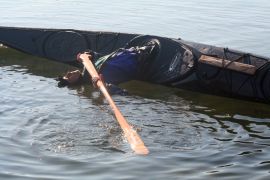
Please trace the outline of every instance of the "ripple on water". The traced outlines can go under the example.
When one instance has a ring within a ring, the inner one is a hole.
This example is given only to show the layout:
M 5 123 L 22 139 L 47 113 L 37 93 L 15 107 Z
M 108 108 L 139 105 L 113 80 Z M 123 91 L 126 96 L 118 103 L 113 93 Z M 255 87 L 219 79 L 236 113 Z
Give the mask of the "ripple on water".
M 217 108 L 225 108 L 217 103 L 202 104 L 196 102 L 198 95 L 193 98 L 184 94 L 185 92 L 152 85 L 148 92 L 159 91 L 154 95 L 149 95 L 143 92 L 139 95 L 135 93 L 128 96 L 114 96 L 115 101 L 132 126 L 138 131 L 151 153 L 147 157 L 136 156 L 132 153 L 107 103 L 101 98 L 99 93 L 87 86 L 70 88 L 57 88 L 55 79 L 42 77 L 18 70 L 14 71 L 9 67 L 3 67 L 8 70 L 1 71 L 3 78 L 0 83 L 7 88 L 1 88 L 0 92 L 5 95 L 0 101 L 1 124 L 0 129 L 0 159 L 3 164 L 0 171 L 0 177 L 23 179 L 36 179 L 40 178 L 51 179 L 87 179 L 91 176 L 103 179 L 136 179 L 140 178 L 151 179 L 179 178 L 188 179 L 220 179 L 265 178 L 269 173 L 269 118 L 261 118 L 256 115 L 244 115 L 246 111 L 237 108 L 237 112 L 225 109 L 221 111 Z M 145 84 L 134 82 L 133 86 L 145 88 Z M 230 104 L 230 100 L 222 99 L 224 103 Z M 221 100 L 210 99 L 210 103 Z M 145 174 L 146 170 L 149 174 Z

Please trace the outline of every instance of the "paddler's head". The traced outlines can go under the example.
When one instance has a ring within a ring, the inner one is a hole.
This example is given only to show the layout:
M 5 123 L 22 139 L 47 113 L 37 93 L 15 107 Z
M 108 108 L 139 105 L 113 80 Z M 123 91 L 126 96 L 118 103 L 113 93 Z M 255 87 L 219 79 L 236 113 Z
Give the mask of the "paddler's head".
M 65 86 L 79 84 L 77 83 L 81 82 L 82 78 L 82 75 L 80 71 L 78 70 L 74 70 L 76 71 L 71 71 L 67 72 L 64 76 L 60 77 L 58 77 L 58 82 L 59 80 L 58 86 L 61 87 Z

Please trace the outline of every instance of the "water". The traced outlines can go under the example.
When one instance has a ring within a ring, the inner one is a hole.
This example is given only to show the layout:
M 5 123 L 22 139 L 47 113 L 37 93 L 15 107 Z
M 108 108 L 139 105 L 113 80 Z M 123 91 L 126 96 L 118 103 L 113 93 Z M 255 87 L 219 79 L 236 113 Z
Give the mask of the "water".
M 0 48 L 0 148 L 0 179 L 166 179 L 270 179 L 270 105 L 208 95 L 134 81 L 121 85 L 130 92 L 129 96 L 113 96 L 115 101 L 127 119 L 137 130 L 151 151 L 149 156 L 138 156 L 133 154 L 122 136 L 121 131 L 105 101 L 96 90 L 87 85 L 70 88 L 58 88 L 54 78 L 72 68 L 4 48 Z M 1 17 L 0 26 L 11 26 L 61 28 L 68 28 L 150 34 L 172 37 L 181 37 L 187 40 L 234 48 L 270 57 L 269 45 L 270 33 L 270 3 L 265 0 L 254 1 L 250 0 L 240 0 L 216 1 L 212 0 L 198 1 L 194 0 L 186 1 L 123 1 L 117 0 L 105 1 L 67 0 L 47 1 L 22 0 L 12 1 L 2 0 L 0 7 Z

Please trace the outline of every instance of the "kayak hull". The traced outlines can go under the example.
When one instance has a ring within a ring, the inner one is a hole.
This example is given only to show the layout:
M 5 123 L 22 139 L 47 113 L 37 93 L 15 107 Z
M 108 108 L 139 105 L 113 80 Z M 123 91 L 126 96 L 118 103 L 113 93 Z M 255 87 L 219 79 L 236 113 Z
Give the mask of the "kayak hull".
M 155 36 L 110 32 L 87 31 L 68 29 L 49 29 L 27 28 L 0 27 L 0 43 L 23 52 L 55 61 L 80 67 L 80 65 L 76 60 L 77 54 L 88 49 L 104 54 L 110 53 L 118 48 L 141 45 L 150 41 L 155 41 L 158 45 L 158 50 L 154 59 L 146 68 L 145 75 L 142 80 L 165 85 L 197 91 L 219 94 L 236 97 L 242 97 L 253 100 L 257 100 L 266 102 L 270 102 L 270 59 L 266 57 L 256 55 L 226 48 L 212 46 L 178 39 Z M 202 55 L 210 60 L 207 64 L 202 59 Z M 247 67 L 255 70 L 253 71 L 246 71 L 242 69 Z
M 72 63 L 76 62 L 76 55 L 80 52 L 89 49 L 102 53 L 108 53 L 118 48 L 122 47 L 130 40 L 136 36 L 135 34 L 116 33 L 104 32 L 84 31 L 64 29 L 48 29 L 26 28 L 0 27 L 0 42 L 7 46 L 29 54 L 41 57 L 60 62 L 67 63 Z

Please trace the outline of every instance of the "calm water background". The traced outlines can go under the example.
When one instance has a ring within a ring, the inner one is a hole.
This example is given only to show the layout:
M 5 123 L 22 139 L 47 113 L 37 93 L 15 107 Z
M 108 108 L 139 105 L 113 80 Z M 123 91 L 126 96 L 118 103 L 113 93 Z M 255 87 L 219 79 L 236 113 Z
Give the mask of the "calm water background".
M 39 58 L 27 55 L 1 47 L 0 53 L 0 179 L 193 179 L 270 179 L 270 105 L 225 98 L 158 86 L 140 82 L 132 82 L 121 85 L 130 91 L 130 97 L 113 96 L 128 121 L 136 127 L 151 152 L 147 157 L 134 155 L 121 135 L 121 131 L 105 101 L 100 96 L 99 92 L 86 85 L 72 88 L 58 88 L 54 78 L 71 68 Z M 119 0 L 102 1 L 94 0 L 18 0 L 14 1 L 2 0 L 0 4 L 0 26 L 40 27 L 49 28 L 67 28 L 149 34 L 171 37 L 181 37 L 188 40 L 215 45 L 229 47 L 270 57 L 270 2 L 266 0 L 228 0 L 224 1 L 206 0 L 172 1 L 150 0 L 146 1 L 138 0 L 123 1 Z

